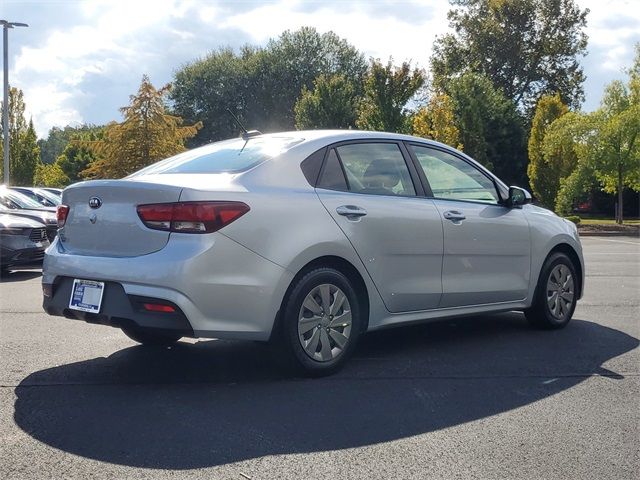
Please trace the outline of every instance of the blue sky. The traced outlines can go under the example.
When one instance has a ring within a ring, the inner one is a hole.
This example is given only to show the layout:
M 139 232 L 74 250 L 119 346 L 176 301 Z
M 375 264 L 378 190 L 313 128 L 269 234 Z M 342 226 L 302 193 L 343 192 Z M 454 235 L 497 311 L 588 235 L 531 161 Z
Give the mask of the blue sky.
M 0 6 L 0 18 L 28 23 L 30 27 L 10 30 L 10 83 L 24 91 L 28 111 L 41 138 L 53 126 L 84 123 L 100 124 L 121 119 L 118 108 L 127 104 L 130 95 L 136 91 L 143 74 L 149 74 L 153 83 L 158 87 L 170 81 L 176 69 L 221 46 L 238 47 L 247 43 L 260 44 L 288 29 L 296 29 L 305 25 L 313 26 L 321 32 L 332 30 L 369 56 L 386 59 L 391 55 L 398 62 L 409 60 L 420 67 L 427 67 L 434 37 L 448 31 L 446 16 L 450 4 L 445 0 L 401 1 L 311 1 L 285 0 L 265 2 L 247 1 L 161 0 L 3 0 Z M 589 111 L 597 107 L 605 85 L 613 79 L 625 77 L 621 71 L 632 63 L 634 43 L 640 42 L 640 0 L 576 0 L 579 6 L 590 9 L 587 31 L 589 38 L 588 54 L 582 61 L 587 78 L 585 85 L 586 99 L 583 109 Z

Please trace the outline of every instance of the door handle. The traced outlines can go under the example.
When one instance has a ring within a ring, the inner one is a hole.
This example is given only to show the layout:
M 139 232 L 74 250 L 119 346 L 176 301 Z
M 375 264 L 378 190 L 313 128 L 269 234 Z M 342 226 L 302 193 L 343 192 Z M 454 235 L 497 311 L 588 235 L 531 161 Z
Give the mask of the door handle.
M 444 218 L 450 220 L 454 222 L 460 221 L 466 219 L 465 215 L 461 212 L 456 210 L 450 210 L 452 211 L 447 211 L 443 213 Z
M 367 215 L 367 211 L 363 208 L 357 206 L 351 205 L 343 205 L 336 208 L 336 211 L 339 215 L 344 216 L 351 220 L 354 220 L 366 215 Z

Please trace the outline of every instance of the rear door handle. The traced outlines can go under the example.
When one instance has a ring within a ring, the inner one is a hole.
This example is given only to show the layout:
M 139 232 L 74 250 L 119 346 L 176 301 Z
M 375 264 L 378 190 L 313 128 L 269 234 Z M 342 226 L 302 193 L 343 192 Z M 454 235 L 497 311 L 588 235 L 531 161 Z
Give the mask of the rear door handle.
M 452 211 L 447 211 L 443 213 L 444 218 L 455 222 L 460 221 L 466 219 L 466 216 L 460 211 L 454 210 L 450 210 Z
M 367 211 L 363 208 L 357 206 L 351 205 L 344 205 L 336 208 L 336 211 L 339 215 L 347 217 L 349 219 L 354 220 L 366 215 L 367 215 Z

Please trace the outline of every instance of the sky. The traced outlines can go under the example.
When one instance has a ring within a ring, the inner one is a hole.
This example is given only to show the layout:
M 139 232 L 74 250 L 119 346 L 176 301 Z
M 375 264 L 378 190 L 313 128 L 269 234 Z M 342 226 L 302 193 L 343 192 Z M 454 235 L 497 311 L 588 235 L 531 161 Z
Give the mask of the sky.
M 32 117 L 39 137 L 45 137 L 52 126 L 99 124 L 121 119 L 119 108 L 129 103 L 129 96 L 137 91 L 143 74 L 148 74 L 153 84 L 159 87 L 171 81 L 175 70 L 222 46 L 238 48 L 247 43 L 262 45 L 287 29 L 295 30 L 303 26 L 313 26 L 321 33 L 331 30 L 347 40 L 367 56 L 387 60 L 390 56 L 398 63 L 407 60 L 420 67 L 427 68 L 434 38 L 449 31 L 446 15 L 450 7 L 446 0 L 397 1 L 377 0 L 362 1 L 350 0 L 303 1 L 299 0 L 259 1 L 166 0 L 1 0 L 0 19 L 28 23 L 29 27 L 9 30 L 9 64 L 10 84 L 23 90 L 28 116 Z M 597 109 L 605 85 L 615 79 L 625 79 L 623 70 L 631 65 L 634 53 L 633 45 L 640 41 L 640 0 L 576 0 L 580 8 L 590 8 L 586 32 L 589 36 L 588 55 L 580 60 L 586 74 L 584 111 Z

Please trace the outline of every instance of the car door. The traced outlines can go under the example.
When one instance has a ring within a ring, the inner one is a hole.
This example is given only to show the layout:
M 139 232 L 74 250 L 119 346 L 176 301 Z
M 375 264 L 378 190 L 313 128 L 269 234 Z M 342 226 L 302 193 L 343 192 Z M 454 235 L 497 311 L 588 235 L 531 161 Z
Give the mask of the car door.
M 526 298 L 530 279 L 530 238 L 528 222 L 520 208 L 509 208 L 500 203 L 500 195 L 493 179 L 475 165 L 462 157 L 439 148 L 413 144 L 408 147 L 413 153 L 418 167 L 423 171 L 434 199 L 434 203 L 443 221 L 444 249 L 442 273 L 443 291 L 440 307 L 452 307 L 515 301 Z
M 378 290 L 388 310 L 392 312 L 403 312 L 429 309 L 438 307 L 442 291 L 441 275 L 443 243 L 442 220 L 433 200 L 425 197 L 414 166 L 402 144 L 394 142 L 361 142 L 337 145 L 328 150 L 317 185 L 316 191 L 322 203 L 355 248 Z

